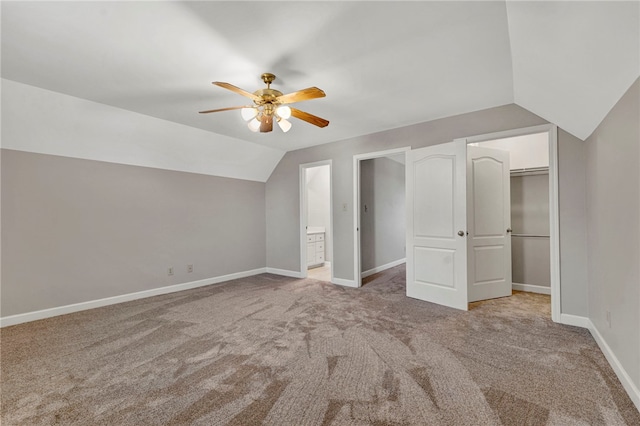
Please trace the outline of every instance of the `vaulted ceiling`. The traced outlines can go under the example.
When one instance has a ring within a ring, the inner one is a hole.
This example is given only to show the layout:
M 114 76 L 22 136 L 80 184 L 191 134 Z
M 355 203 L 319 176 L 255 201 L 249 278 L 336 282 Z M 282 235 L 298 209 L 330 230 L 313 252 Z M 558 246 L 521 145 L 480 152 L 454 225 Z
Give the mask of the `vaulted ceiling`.
M 638 2 L 521 2 L 517 1 L 459 2 L 13 2 L 2 1 L 2 78 L 127 110 L 219 135 L 221 147 L 236 139 L 283 152 L 510 103 L 517 104 L 585 140 L 640 73 L 640 10 Z M 247 104 L 243 97 L 210 84 L 214 81 L 225 81 L 250 91 L 264 87 L 258 76 L 265 71 L 278 75 L 272 87 L 286 93 L 314 85 L 324 90 L 328 97 L 297 104 L 298 108 L 330 120 L 331 124 L 322 129 L 294 119 L 292 130 L 284 135 L 277 127 L 270 134 L 250 133 L 237 111 L 203 115 L 200 110 Z

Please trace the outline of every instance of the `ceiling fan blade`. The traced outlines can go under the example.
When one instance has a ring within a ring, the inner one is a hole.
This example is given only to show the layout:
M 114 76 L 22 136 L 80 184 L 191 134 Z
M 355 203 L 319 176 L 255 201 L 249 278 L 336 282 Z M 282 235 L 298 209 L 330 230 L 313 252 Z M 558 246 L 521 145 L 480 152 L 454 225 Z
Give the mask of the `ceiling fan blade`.
M 303 111 L 299 110 L 295 108 L 291 108 L 291 115 L 297 118 L 319 127 L 326 127 L 329 123 L 329 121 L 319 117 Z
M 327 95 L 322 90 L 316 87 L 308 87 L 310 88 L 303 89 L 299 91 L 279 96 L 276 98 L 277 102 L 284 104 L 293 103 L 312 99 L 324 97 Z
M 211 83 L 220 87 L 224 88 L 249 98 L 255 101 L 259 101 L 261 98 L 258 96 L 254 94 L 237 87 L 228 83 L 222 82 L 213 82 Z
M 260 131 L 261 132 L 271 132 L 273 128 L 273 116 L 263 115 L 261 120 Z
M 250 108 L 253 106 L 235 106 L 233 107 L 232 107 L 217 109 L 201 111 L 199 113 L 203 114 L 206 113 L 220 112 L 222 111 L 235 110 L 245 108 Z

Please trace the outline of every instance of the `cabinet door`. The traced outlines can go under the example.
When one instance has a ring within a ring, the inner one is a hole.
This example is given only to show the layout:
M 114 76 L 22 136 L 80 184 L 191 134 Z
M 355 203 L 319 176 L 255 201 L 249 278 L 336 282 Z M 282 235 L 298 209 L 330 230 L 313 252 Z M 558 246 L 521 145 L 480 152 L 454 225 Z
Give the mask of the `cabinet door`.
M 311 264 L 315 263 L 316 256 L 315 243 L 308 243 L 307 246 L 307 264 Z

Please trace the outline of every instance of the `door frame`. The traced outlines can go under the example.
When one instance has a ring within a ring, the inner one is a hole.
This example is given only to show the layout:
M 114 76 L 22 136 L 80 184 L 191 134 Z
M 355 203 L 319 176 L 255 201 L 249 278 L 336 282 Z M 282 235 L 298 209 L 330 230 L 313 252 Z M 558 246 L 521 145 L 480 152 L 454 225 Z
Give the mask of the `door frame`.
M 549 165 L 549 196 L 550 242 L 550 273 L 551 305 L 552 321 L 557 322 L 561 322 L 561 290 L 560 259 L 559 214 L 559 201 L 558 160 L 558 151 L 557 126 L 552 124 L 547 124 L 536 126 L 523 128 L 467 137 L 467 144 L 483 142 L 494 140 L 548 132 Z
M 354 236 L 354 287 L 361 287 L 362 283 L 361 270 L 361 258 L 360 223 L 361 212 L 360 211 L 360 161 L 390 156 L 395 154 L 404 153 L 406 159 L 406 152 L 412 150 L 410 146 L 404 147 L 380 151 L 354 155 L 353 158 L 353 207 L 354 228 L 353 226 Z
M 332 160 L 328 159 L 299 165 L 300 211 L 300 272 L 300 278 L 306 278 L 308 269 L 307 266 L 307 227 L 306 221 L 307 215 L 307 194 L 306 173 L 307 169 L 328 165 L 329 167 L 329 213 L 330 227 L 329 232 L 331 239 L 331 247 L 327 249 L 325 237 L 325 248 L 330 258 L 331 282 L 334 282 L 334 259 L 333 252 L 334 240 L 333 236 L 334 232 L 333 227 L 333 187 L 332 164 Z

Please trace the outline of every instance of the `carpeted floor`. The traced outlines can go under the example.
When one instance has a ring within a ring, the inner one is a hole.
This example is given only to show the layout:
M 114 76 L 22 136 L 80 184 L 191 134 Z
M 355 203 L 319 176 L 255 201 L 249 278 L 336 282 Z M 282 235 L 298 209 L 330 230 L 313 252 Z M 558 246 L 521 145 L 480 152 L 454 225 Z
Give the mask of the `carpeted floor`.
M 578 425 L 615 424 L 640 425 L 640 416 L 587 330 L 551 323 L 548 296 L 517 292 L 513 297 L 474 304 L 471 312 L 461 312 L 404 297 L 404 265 L 368 278 L 362 289 L 349 289 L 310 279 L 300 280 L 266 274 L 212 286 L 112 306 L 6 328 L 1 332 L 1 412 L 3 425 L 75 424 L 86 425 L 153 425 L 158 424 L 229 425 Z

